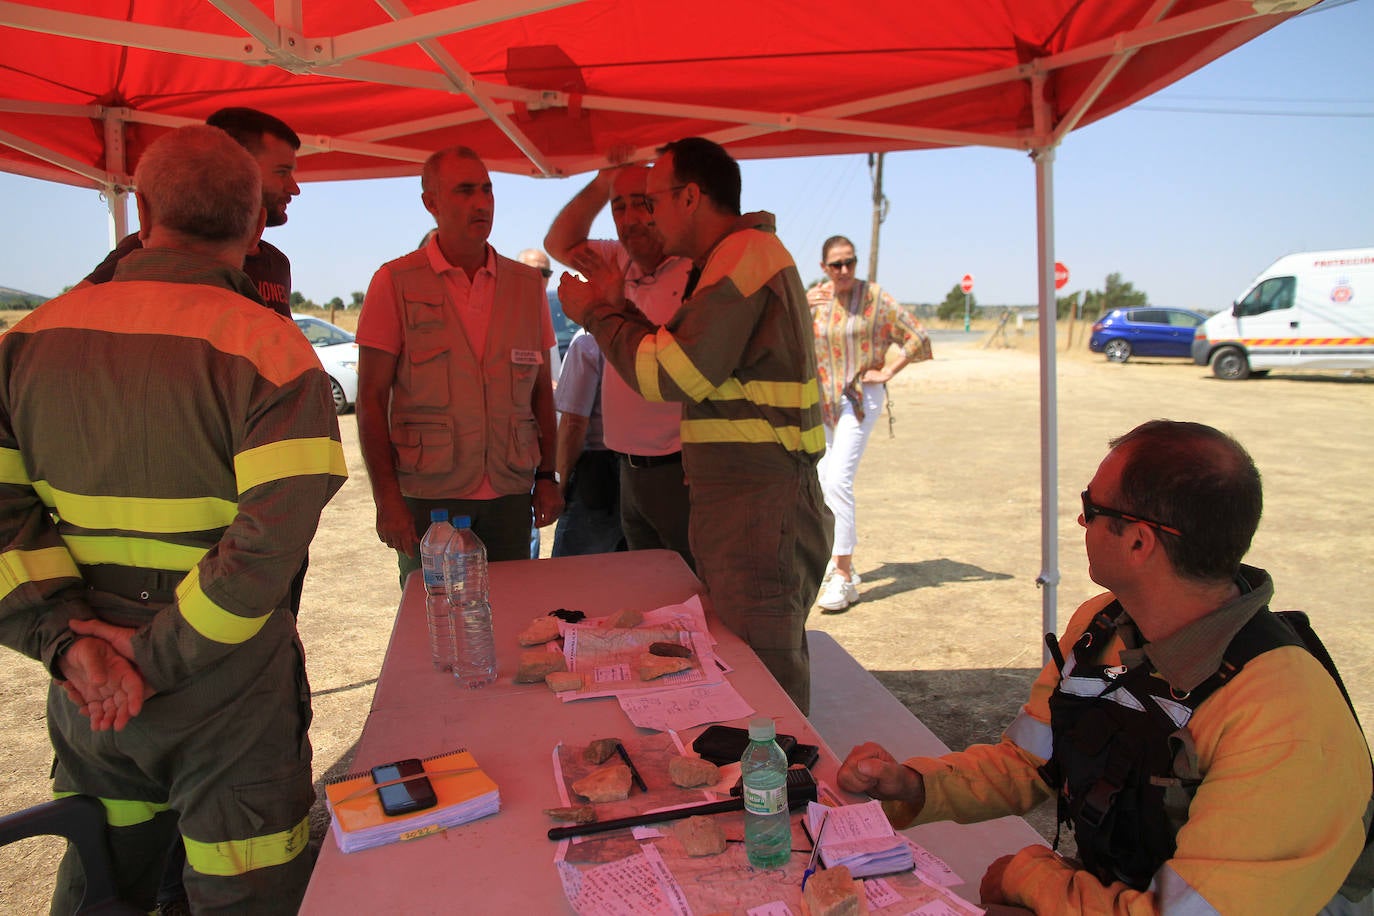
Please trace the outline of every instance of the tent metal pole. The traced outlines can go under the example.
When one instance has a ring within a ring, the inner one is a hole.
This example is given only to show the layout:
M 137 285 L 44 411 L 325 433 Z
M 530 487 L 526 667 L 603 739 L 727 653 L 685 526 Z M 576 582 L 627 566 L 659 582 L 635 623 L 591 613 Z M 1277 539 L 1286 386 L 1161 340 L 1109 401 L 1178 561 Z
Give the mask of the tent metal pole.
M 1037 246 L 1039 305 L 1040 420 L 1041 442 L 1041 514 L 1042 568 L 1036 582 L 1042 589 L 1042 633 L 1057 633 L 1058 539 L 1057 480 L 1058 475 L 1056 329 L 1057 306 L 1054 284 L 1054 262 L 1053 164 L 1056 146 L 1050 145 L 1032 150 L 1036 179 Z M 1047 663 L 1050 657 L 1047 647 L 1042 650 L 1042 663 Z
M 103 116 L 105 147 L 105 171 L 113 179 L 106 183 L 103 191 L 109 212 L 111 237 L 110 248 L 114 248 L 128 233 L 129 222 L 127 204 L 128 189 L 117 177 L 127 175 L 123 120 L 108 109 Z

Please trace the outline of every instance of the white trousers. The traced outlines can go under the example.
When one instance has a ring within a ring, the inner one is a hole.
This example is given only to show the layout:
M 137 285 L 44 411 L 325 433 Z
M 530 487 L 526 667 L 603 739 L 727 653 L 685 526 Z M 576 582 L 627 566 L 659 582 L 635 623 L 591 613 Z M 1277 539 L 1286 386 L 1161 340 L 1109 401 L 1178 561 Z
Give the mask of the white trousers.
M 878 421 L 884 406 L 884 385 L 864 383 L 862 387 L 864 418 L 860 423 L 847 397 L 841 399 L 841 413 L 834 426 L 825 426 L 826 452 L 820 461 L 817 470 L 825 501 L 835 520 L 832 552 L 834 556 L 853 555 L 857 541 L 854 484 L 857 469 L 872 431 Z

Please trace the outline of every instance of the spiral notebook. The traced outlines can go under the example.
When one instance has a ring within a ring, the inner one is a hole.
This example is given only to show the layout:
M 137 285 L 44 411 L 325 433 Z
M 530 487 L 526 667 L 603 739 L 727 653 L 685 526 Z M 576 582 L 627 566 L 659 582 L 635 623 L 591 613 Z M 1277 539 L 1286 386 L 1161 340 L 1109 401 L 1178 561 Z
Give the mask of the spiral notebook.
M 498 812 L 500 808 L 499 790 L 494 781 L 483 771 L 469 752 L 463 748 L 422 759 L 422 765 L 435 793 L 437 804 L 430 808 L 402 815 L 390 816 L 385 814 L 370 771 L 349 774 L 330 781 L 325 788 L 333 835 L 339 848 L 346 853 L 424 836 L 479 819 Z

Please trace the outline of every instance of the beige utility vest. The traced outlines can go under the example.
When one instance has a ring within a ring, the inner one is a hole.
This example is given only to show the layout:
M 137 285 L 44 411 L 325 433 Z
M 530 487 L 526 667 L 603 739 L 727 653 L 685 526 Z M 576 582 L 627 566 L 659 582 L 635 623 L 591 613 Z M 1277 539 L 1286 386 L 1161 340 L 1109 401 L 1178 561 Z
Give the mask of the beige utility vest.
M 429 499 L 451 498 L 475 490 L 486 473 L 499 495 L 529 493 L 540 458 L 539 431 L 530 402 L 544 354 L 542 332 L 548 307 L 543 278 L 535 269 L 498 255 L 493 308 L 483 360 L 479 363 L 462 329 L 456 308 L 440 276 L 431 268 L 427 253 L 422 249 L 388 263 L 403 324 L 404 347 L 398 360 L 390 407 L 390 434 L 396 457 L 396 470 L 403 495 Z

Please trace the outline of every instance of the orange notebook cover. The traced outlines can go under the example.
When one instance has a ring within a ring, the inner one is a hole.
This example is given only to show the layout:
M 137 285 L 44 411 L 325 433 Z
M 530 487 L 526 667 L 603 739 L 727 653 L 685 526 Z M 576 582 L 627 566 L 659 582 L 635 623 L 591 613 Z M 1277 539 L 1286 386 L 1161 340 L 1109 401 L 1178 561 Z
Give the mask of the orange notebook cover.
M 435 793 L 437 804 L 427 809 L 394 816 L 385 814 L 370 771 L 350 774 L 331 781 L 325 787 L 327 804 L 332 816 L 332 830 L 341 851 L 349 852 L 422 836 L 484 817 L 500 810 L 499 789 L 466 749 L 457 750 L 423 759 L 422 764 Z

